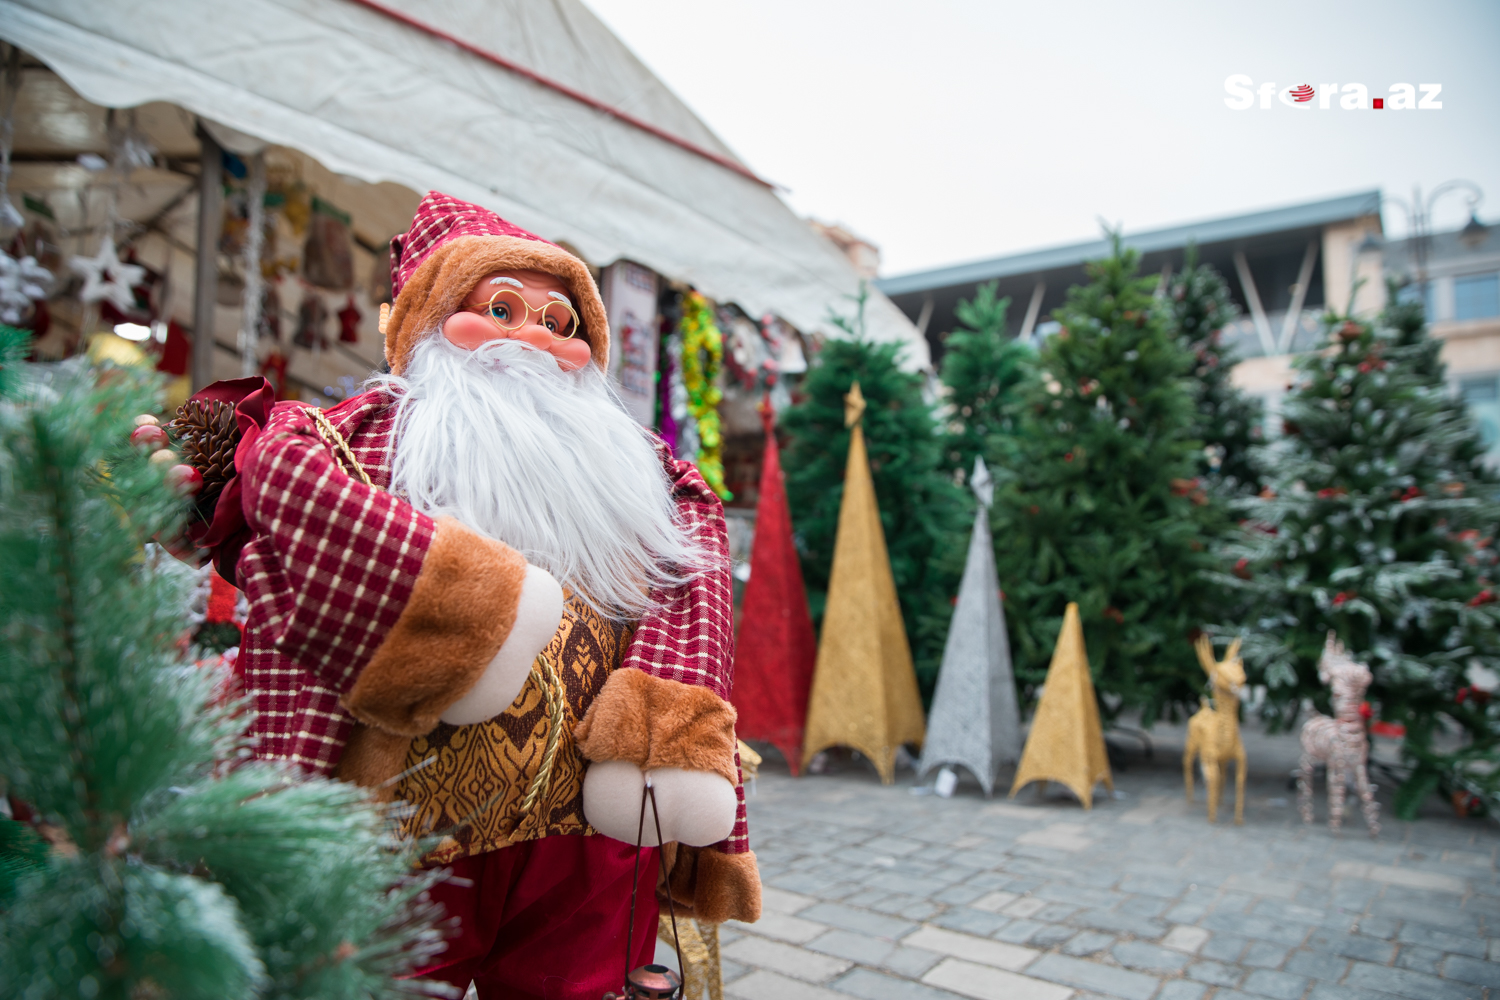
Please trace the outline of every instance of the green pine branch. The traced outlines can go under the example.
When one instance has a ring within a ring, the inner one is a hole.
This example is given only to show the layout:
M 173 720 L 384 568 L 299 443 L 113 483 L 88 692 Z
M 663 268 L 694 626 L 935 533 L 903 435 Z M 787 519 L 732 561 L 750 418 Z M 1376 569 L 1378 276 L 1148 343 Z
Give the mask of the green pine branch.
M 961 300 L 954 311 L 963 326 L 951 332 L 945 341 L 941 372 L 948 414 L 943 443 L 943 468 L 961 481 L 973 471 L 975 459 L 982 456 L 992 469 L 1002 470 L 1011 464 L 1010 444 L 1016 432 L 1020 394 L 1033 375 L 1034 351 L 1028 346 L 1006 336 L 1006 324 L 1010 298 L 996 298 L 996 282 L 979 286 L 973 300 Z
M 149 541 L 178 530 L 182 502 L 164 485 L 164 471 L 127 443 L 135 414 L 157 410 L 156 385 L 120 368 L 97 373 L 68 366 L 20 367 L 0 414 L 0 771 L 7 793 L 35 809 L 38 823 L 0 823 L 0 962 L 7 996 L 252 998 L 393 998 L 421 993 L 422 983 L 395 980 L 435 950 L 432 914 L 413 900 L 425 883 L 408 877 L 412 848 L 393 842 L 388 821 L 353 788 L 325 780 L 308 781 L 278 768 L 244 763 L 244 705 L 215 703 L 216 672 L 181 660 L 178 644 L 186 629 L 184 572 Z

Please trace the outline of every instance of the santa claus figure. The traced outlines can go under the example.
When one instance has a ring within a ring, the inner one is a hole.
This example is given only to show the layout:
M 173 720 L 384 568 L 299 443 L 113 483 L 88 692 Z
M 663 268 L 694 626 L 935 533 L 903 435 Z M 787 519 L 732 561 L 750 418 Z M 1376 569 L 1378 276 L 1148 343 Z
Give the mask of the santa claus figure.
M 595 282 L 578 258 L 472 204 L 431 192 L 393 251 L 393 304 L 382 323 L 389 373 L 327 412 L 298 403 L 274 404 L 262 379 L 218 383 L 197 396 L 234 405 L 239 435 L 232 478 L 194 535 L 246 593 L 250 607 L 239 664 L 254 710 L 255 754 L 340 778 L 409 804 L 406 831 L 436 844 L 425 862 L 452 870 L 434 892 L 459 928 L 430 976 L 477 989 L 479 997 L 595 1000 L 620 984 L 628 934 L 634 939 L 631 967 L 651 961 L 657 920 L 655 822 L 641 822 L 644 785 L 653 787 L 669 875 L 662 885 L 683 912 L 711 921 L 758 918 L 759 882 L 746 830 L 730 692 L 732 629 L 726 534 L 721 504 L 690 463 L 676 461 L 618 405 L 606 379 L 611 334 Z M 649 848 L 639 861 L 649 876 L 630 922 L 637 837 Z

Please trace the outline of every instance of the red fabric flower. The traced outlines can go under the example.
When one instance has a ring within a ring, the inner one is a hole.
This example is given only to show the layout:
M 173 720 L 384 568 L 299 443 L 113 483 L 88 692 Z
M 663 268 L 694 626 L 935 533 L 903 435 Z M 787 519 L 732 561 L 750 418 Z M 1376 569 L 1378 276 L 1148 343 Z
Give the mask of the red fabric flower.
M 1248 567 L 1249 565 L 1247 558 L 1241 558 L 1236 563 L 1233 570 L 1234 575 L 1239 578 L 1245 580 L 1250 580 L 1252 575 Z
M 1332 602 L 1333 607 L 1338 607 L 1358 596 L 1357 592 L 1347 591 L 1336 594 Z
M 1405 728 L 1403 724 L 1383 721 L 1374 721 L 1370 728 L 1372 734 L 1388 738 L 1400 738 L 1405 736 Z
M 1487 588 L 1482 590 L 1467 602 L 1468 607 L 1478 607 L 1494 602 L 1498 599 L 1492 590 Z
M 1362 719 L 1369 720 L 1373 717 L 1373 709 L 1368 701 L 1363 701 L 1359 708 L 1359 714 Z
M 1341 487 L 1330 487 L 1318 490 L 1316 496 L 1320 499 L 1329 499 L 1347 495 L 1347 491 Z

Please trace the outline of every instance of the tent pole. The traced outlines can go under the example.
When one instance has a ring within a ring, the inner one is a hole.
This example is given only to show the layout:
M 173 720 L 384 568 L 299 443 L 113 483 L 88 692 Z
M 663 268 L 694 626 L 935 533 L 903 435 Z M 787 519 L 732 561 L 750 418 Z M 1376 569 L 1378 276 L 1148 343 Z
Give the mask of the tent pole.
M 195 392 L 213 381 L 215 338 L 215 311 L 218 287 L 218 253 L 222 223 L 222 149 L 200 122 L 196 130 L 200 145 L 199 206 L 195 268 L 194 339 L 191 361 L 192 388 Z

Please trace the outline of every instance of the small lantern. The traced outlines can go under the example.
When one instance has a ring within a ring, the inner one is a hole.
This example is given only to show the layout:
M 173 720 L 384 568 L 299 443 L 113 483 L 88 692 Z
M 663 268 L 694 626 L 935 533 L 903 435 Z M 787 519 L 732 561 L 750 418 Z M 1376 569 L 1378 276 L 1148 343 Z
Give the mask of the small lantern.
M 682 1000 L 682 978 L 668 966 L 657 964 L 647 964 L 628 973 L 623 993 L 606 992 L 602 1000 Z
M 606 992 L 601 1000 L 683 1000 L 683 978 L 666 965 L 651 963 L 626 973 L 623 993 Z M 639 870 L 647 802 L 651 804 L 658 845 L 663 842 L 658 809 L 652 780 L 648 771 L 644 776 L 636 849 L 635 868 L 632 878 L 631 903 L 626 935 L 626 958 L 627 966 L 634 952 L 633 940 L 637 895 L 639 888 Z M 668 891 L 667 898 L 679 968 L 684 968 L 680 941 L 678 937 L 673 898 Z M 669 876 L 664 855 L 659 852 L 660 875 L 663 882 L 667 882 Z

